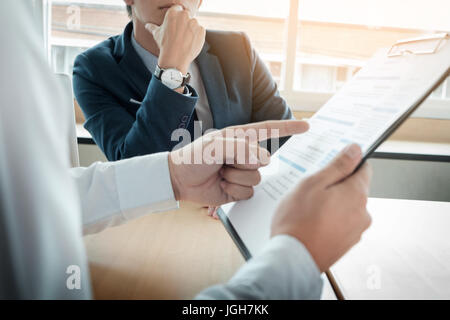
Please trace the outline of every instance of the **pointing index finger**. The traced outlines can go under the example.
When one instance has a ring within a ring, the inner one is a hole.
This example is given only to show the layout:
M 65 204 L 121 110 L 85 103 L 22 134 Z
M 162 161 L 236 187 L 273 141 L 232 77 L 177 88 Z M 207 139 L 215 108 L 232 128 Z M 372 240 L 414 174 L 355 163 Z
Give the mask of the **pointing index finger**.
M 305 121 L 297 120 L 274 120 L 272 121 L 267 121 L 242 125 L 235 126 L 224 129 L 223 132 L 225 134 L 226 130 L 241 131 L 253 131 L 256 135 L 258 141 L 276 138 L 289 136 L 306 132 L 309 128 L 309 124 Z

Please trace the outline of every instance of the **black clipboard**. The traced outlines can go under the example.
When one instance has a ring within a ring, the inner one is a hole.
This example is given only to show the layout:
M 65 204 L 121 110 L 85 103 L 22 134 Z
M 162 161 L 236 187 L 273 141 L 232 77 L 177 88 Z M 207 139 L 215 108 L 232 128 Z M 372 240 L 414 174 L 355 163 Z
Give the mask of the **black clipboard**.
M 396 58 L 408 55 L 427 55 L 436 53 L 447 40 L 450 39 L 450 34 L 444 33 L 440 33 L 412 39 L 397 41 L 390 49 L 387 54 L 389 58 Z M 362 161 L 355 170 L 355 172 L 369 159 L 376 149 L 396 131 L 400 126 L 432 93 L 435 90 L 444 82 L 446 78 L 450 76 L 450 66 L 437 81 L 412 105 L 373 143 L 363 155 Z M 235 243 L 245 260 L 248 261 L 252 256 L 249 250 L 222 208 L 220 208 L 216 211 L 225 228 Z M 425 42 L 431 42 L 432 44 L 429 48 L 425 49 L 417 50 L 412 49 L 411 46 L 417 43 L 423 43 Z M 338 298 L 340 295 L 339 289 L 333 287 Z

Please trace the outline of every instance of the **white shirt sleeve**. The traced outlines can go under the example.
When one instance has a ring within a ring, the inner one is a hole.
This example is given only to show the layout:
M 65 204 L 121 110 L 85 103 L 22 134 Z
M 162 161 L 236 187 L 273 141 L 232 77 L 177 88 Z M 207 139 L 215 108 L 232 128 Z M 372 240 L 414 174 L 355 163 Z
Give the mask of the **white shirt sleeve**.
M 285 235 L 273 237 L 268 244 L 259 255 L 248 261 L 232 278 L 227 284 L 214 286 L 203 291 L 195 298 L 200 300 L 213 299 L 220 299 L 257 300 L 261 299 L 268 300 L 274 299 L 279 300 L 295 300 L 320 299 L 323 283 L 320 272 L 311 256 L 303 244 L 293 237 Z
M 96 163 L 87 168 L 73 168 L 70 172 L 77 186 L 82 212 L 83 230 L 85 234 L 98 232 L 108 227 L 117 225 L 149 213 L 173 210 L 178 208 L 178 203 L 175 199 L 170 178 L 168 163 L 168 152 L 114 162 L 104 163 Z
M 44 56 L 44 49 L 35 31 L 31 9 L 33 2 L 26 0 L 17 0 L 12 2 L 0 1 L 0 42 L 4 44 L 0 53 L 0 254 L 0 299 L 87 299 L 92 298 L 88 265 L 82 235 L 84 224 L 86 232 L 94 232 L 139 216 L 143 214 L 177 207 L 172 190 L 166 153 L 126 160 L 114 163 L 97 163 L 88 168 L 69 169 L 69 124 L 66 120 L 70 111 L 63 108 L 62 91 L 51 72 Z
M 68 141 L 69 124 L 61 119 L 68 119 L 66 110 L 61 107 L 63 97 L 44 57 L 44 49 L 37 36 L 32 13 L 32 1 L 21 0 L 9 2 L 0 1 L 0 41 L 3 45 L 0 51 L 0 230 L 0 299 L 91 299 L 90 278 L 82 235 L 80 208 L 75 187 L 68 173 L 69 161 L 69 149 L 63 141 Z

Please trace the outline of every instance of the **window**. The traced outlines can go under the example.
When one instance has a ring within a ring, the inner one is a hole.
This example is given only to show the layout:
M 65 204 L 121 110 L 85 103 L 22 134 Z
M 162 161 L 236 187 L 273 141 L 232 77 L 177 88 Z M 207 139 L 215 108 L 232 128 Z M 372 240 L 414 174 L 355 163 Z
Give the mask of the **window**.
M 298 20 L 295 27 L 296 33 L 296 52 L 292 60 L 286 63 L 295 65 L 296 72 L 293 76 L 293 86 L 285 88 L 287 94 L 293 101 L 293 107 L 299 109 L 307 109 L 319 95 L 321 104 L 340 88 L 354 75 L 379 48 L 390 47 L 396 40 L 416 37 L 433 32 L 450 31 L 450 22 L 441 11 L 450 12 L 450 2 L 438 0 L 425 1 L 421 0 L 410 0 L 406 2 L 398 0 L 298 0 Z M 448 109 L 442 116 L 450 119 L 450 104 L 448 91 L 450 80 L 448 80 L 432 94 L 420 111 L 422 115 L 427 115 L 427 108 L 434 108 Z
M 122 33 L 123 29 L 129 20 L 122 0 L 111 0 L 107 1 L 95 0 L 82 0 L 76 1 L 60 0 L 52 2 L 51 35 L 50 39 L 51 51 L 51 64 L 55 72 L 72 73 L 73 61 L 78 54 L 108 37 Z M 252 42 L 276 80 L 280 85 L 282 77 L 282 70 L 284 58 L 285 23 L 288 12 L 289 2 L 285 0 L 280 1 L 274 10 L 272 0 L 259 0 L 257 11 L 254 7 L 254 2 L 243 2 L 239 0 L 229 0 L 225 2 L 221 0 L 207 0 L 202 6 L 198 18 L 201 24 L 210 29 L 245 32 L 250 38 Z
M 295 87 L 300 90 L 318 92 L 331 92 L 335 90 L 336 86 L 337 71 L 337 67 L 332 65 L 328 65 L 310 64 L 305 62 L 297 64 L 297 70 L 295 80 Z
M 235 31 L 245 32 L 269 69 L 279 86 L 282 95 L 294 110 L 307 111 L 316 111 L 359 70 L 378 48 L 392 45 L 396 40 L 413 37 L 432 32 L 450 31 L 450 21 L 446 13 L 450 12 L 450 0 L 408 0 L 407 11 L 403 0 L 245 0 L 205 0 L 201 8 L 198 19 L 208 29 Z M 55 72 L 72 73 L 74 59 L 79 53 L 111 36 L 120 34 L 129 20 L 122 0 L 41 0 L 50 4 L 50 34 L 48 38 L 49 55 L 52 67 Z M 433 94 L 415 115 L 423 117 L 450 119 L 450 78 Z
M 81 0 L 77 1 L 59 0 L 54 0 L 51 4 L 51 30 L 49 39 L 50 47 L 50 61 L 54 72 L 72 74 L 73 62 L 76 56 L 80 53 L 111 36 L 122 33 L 123 29 L 129 20 L 122 0 Z
M 245 32 L 249 37 L 253 45 L 271 72 L 276 82 L 283 88 L 282 74 L 285 61 L 286 23 L 289 12 L 289 0 L 280 0 L 275 3 L 273 0 L 241 1 L 243 0 L 207 0 L 204 1 L 198 18 L 201 24 L 208 29 Z

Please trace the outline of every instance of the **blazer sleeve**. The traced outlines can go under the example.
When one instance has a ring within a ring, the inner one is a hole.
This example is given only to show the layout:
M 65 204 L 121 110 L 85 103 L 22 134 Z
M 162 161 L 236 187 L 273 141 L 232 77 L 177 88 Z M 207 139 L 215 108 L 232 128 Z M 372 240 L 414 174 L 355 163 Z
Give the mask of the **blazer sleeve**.
M 187 127 L 191 120 L 198 97 L 194 89 L 190 88 L 192 95 L 188 97 L 168 88 L 160 81 L 154 77 L 150 80 L 146 95 L 135 117 L 128 112 L 111 92 L 105 89 L 101 84 L 101 75 L 96 70 L 95 66 L 84 53 L 77 57 L 74 66 L 73 83 L 75 96 L 82 109 L 86 119 L 85 127 L 91 134 L 94 140 L 110 161 L 114 161 L 137 156 L 171 150 L 178 141 L 171 141 L 172 132 L 179 128 Z

